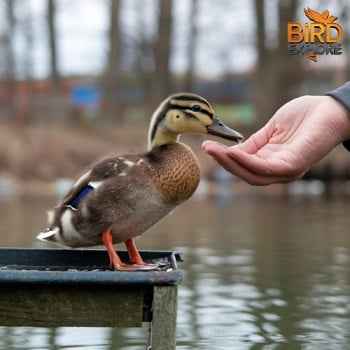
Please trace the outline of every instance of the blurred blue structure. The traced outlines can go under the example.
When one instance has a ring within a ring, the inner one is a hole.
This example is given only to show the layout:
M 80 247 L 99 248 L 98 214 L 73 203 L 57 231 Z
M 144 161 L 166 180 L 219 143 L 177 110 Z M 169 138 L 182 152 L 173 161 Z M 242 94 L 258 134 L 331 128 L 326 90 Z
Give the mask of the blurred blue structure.
M 79 85 L 72 88 L 70 95 L 70 100 L 71 104 L 74 108 L 86 110 L 95 113 L 100 110 L 102 98 L 102 93 L 100 89 L 94 86 Z

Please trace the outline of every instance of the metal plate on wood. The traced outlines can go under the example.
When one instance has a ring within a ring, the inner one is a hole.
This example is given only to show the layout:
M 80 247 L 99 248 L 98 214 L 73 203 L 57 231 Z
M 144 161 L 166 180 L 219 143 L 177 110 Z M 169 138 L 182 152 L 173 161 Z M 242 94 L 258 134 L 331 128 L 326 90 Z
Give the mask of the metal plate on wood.
M 146 262 L 151 262 L 159 264 L 159 269 L 155 271 L 135 271 L 131 272 L 119 271 L 114 271 L 109 269 L 109 260 L 106 250 L 82 250 L 14 248 L 0 248 L 0 284 L 56 284 L 113 285 L 117 284 L 124 285 L 177 285 L 182 279 L 182 275 L 181 271 L 177 269 L 177 261 L 182 261 L 182 253 L 165 251 L 141 251 L 140 254 Z M 123 261 L 127 261 L 127 252 L 123 251 L 117 251 Z

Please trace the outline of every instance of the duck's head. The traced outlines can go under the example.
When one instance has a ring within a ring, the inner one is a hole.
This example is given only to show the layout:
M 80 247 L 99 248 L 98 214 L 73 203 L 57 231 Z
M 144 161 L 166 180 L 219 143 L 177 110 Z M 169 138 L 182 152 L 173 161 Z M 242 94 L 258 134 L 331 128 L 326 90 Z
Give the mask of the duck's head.
M 151 120 L 149 131 L 149 150 L 153 147 L 157 146 L 178 140 L 179 135 L 185 133 L 194 133 L 211 134 L 240 143 L 244 138 L 240 133 L 230 128 L 220 121 L 213 109 L 206 99 L 198 95 L 190 93 L 179 93 L 168 97 L 167 99 L 163 101 L 154 113 Z

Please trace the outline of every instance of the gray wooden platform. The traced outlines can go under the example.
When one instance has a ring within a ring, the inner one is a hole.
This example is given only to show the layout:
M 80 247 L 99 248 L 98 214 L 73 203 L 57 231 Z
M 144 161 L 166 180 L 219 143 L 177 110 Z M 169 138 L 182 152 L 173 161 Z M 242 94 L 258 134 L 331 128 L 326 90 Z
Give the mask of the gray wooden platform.
M 177 267 L 177 261 L 182 259 L 181 254 L 176 252 L 144 251 L 140 253 L 145 261 L 157 262 L 160 267 L 159 271 L 129 272 L 110 271 L 107 252 L 103 250 L 27 249 L 11 248 L 0 248 L 0 325 L 16 327 L 21 326 L 44 327 L 76 326 L 113 327 L 141 327 L 143 322 L 150 322 L 152 331 L 151 338 L 152 350 L 174 350 L 176 346 L 177 286 L 182 279 L 182 273 Z M 117 252 L 123 260 L 127 260 L 127 252 Z

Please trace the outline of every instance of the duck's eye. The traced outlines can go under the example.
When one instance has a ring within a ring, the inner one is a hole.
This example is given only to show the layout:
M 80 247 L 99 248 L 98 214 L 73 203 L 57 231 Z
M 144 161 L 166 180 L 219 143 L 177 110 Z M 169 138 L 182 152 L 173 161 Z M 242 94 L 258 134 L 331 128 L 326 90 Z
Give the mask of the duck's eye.
M 191 110 L 197 112 L 201 111 L 201 107 L 199 105 L 195 105 L 191 107 Z

